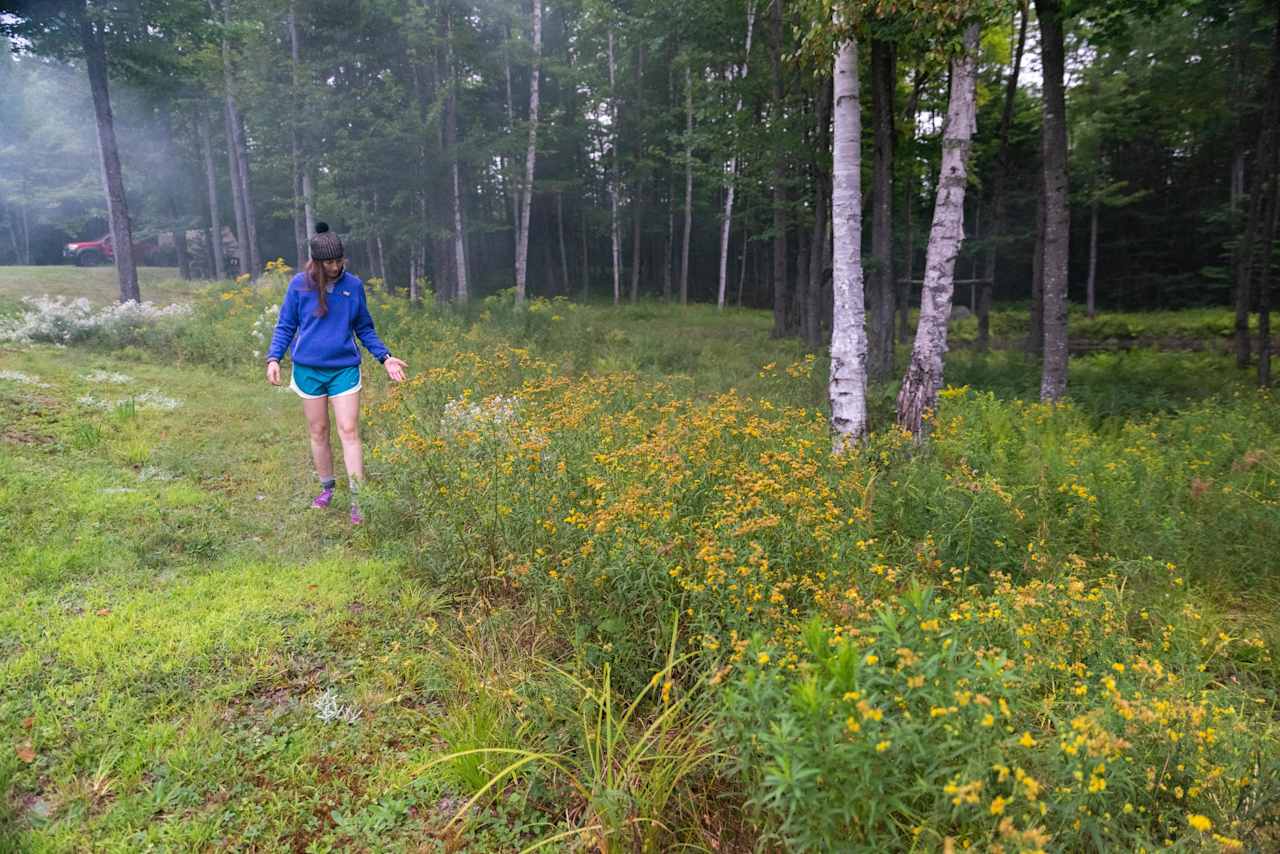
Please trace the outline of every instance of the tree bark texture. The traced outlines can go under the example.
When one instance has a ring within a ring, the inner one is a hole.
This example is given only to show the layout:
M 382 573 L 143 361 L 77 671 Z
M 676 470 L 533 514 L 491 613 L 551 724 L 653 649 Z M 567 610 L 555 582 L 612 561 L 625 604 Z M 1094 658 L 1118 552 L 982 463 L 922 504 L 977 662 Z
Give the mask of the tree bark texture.
M 911 432 L 918 443 L 924 439 L 926 414 L 934 410 L 943 380 L 943 358 L 947 348 L 947 333 L 953 295 L 955 265 L 964 236 L 964 200 L 967 183 L 967 162 L 976 122 L 976 67 L 980 32 L 977 24 L 970 24 L 964 33 L 964 53 L 951 61 L 951 88 L 942 144 L 942 158 L 921 294 L 921 308 L 910 362 L 897 399 L 897 424 Z
M 1007 187 L 1010 170 L 1010 134 L 1022 58 L 1025 49 L 1029 12 L 1024 0 L 1019 12 L 1020 19 L 1010 72 L 1006 85 L 999 135 L 999 144 L 992 184 L 988 239 L 983 276 L 977 304 L 977 349 L 984 352 L 989 349 L 990 335 L 990 309 L 997 266 L 999 242 L 1003 239 L 1007 216 Z
M 1044 349 L 1040 400 L 1055 403 L 1066 396 L 1068 361 L 1067 299 L 1069 251 L 1069 194 L 1067 159 L 1067 128 L 1065 111 L 1063 10 L 1061 0 L 1035 0 L 1040 23 L 1043 70 L 1042 148 L 1045 197 L 1044 255 L 1042 260 Z
M 542 0 L 533 0 L 532 13 L 532 40 L 533 58 L 531 68 L 529 108 L 529 127 L 521 209 L 519 241 L 516 262 L 516 305 L 523 305 L 526 297 L 526 287 L 529 222 L 534 187 L 539 101 L 539 88 L 542 24 Z
M 79 10 L 79 28 L 94 107 L 99 151 L 121 302 L 140 301 L 140 296 L 130 221 L 109 93 L 106 50 L 100 23 L 94 20 L 88 2 L 81 0 Z
M 872 260 L 868 298 L 869 328 L 869 375 L 872 380 L 881 381 L 888 379 L 893 372 L 894 354 L 895 284 L 893 259 L 892 222 L 893 169 L 895 136 L 894 117 L 894 90 L 896 86 L 896 60 L 894 43 L 876 38 L 871 44 L 871 77 L 874 129 L 874 154 L 872 204 Z
M 830 354 L 829 394 L 834 452 L 840 453 L 862 440 L 867 434 L 867 347 L 861 251 L 861 125 L 857 42 L 851 37 L 839 45 L 834 63 L 834 105 L 832 211 L 833 243 L 833 309 Z M 840 26 L 838 12 L 835 23 Z
M 631 304 L 638 300 L 638 288 L 641 269 L 644 202 L 644 193 L 643 178 L 637 177 L 631 194 L 632 208 L 632 258 L 629 295 Z M 636 103 L 635 116 L 644 117 L 644 90 L 643 79 L 644 75 L 645 53 L 642 45 L 636 52 L 635 77 Z M 634 136 L 633 144 L 637 152 L 642 152 L 644 143 L 641 133 L 642 124 L 636 121 L 634 132 L 627 136 Z

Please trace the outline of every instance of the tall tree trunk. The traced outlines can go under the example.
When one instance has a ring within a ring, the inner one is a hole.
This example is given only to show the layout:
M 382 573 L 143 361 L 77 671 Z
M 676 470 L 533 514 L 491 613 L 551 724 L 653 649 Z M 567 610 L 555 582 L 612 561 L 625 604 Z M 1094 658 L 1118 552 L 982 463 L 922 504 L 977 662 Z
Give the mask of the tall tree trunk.
M 638 297 L 638 288 L 642 255 L 641 250 L 643 223 L 645 186 L 643 177 L 637 177 L 632 194 L 632 261 L 630 285 L 630 302 L 635 303 Z M 644 117 L 644 88 L 643 84 L 645 53 L 643 46 L 637 48 L 635 69 L 636 101 L 635 116 Z M 644 146 L 641 122 L 636 122 L 634 132 L 628 136 L 635 136 L 634 142 L 636 152 L 643 152 Z
M 725 305 L 728 256 L 738 159 L 735 141 L 733 154 L 725 170 L 727 183 L 721 227 L 719 280 L 717 308 L 722 310 Z M 729 80 L 745 77 L 748 72 L 751 44 L 755 18 L 755 0 L 750 0 L 748 7 L 744 59 L 740 75 L 735 73 L 736 69 L 731 67 L 729 74 Z M 742 99 L 741 94 L 737 100 L 734 116 L 735 120 L 742 108 Z
M 1086 303 L 1087 317 L 1091 319 L 1095 317 L 1096 311 L 1096 278 L 1098 251 L 1099 203 L 1096 197 L 1091 201 L 1090 210 L 1089 254 L 1086 293 Z
M 833 239 L 833 309 L 830 355 L 829 393 L 834 452 L 840 453 L 863 439 L 867 432 L 867 347 L 861 252 L 861 126 L 857 42 L 851 37 L 838 46 L 833 68 L 834 98 L 832 213 Z M 834 16 L 837 29 L 841 24 L 838 11 Z
M 252 199 L 248 155 L 244 131 L 243 118 L 238 109 L 233 98 L 228 93 L 228 110 L 233 118 L 234 142 L 241 201 L 243 205 L 248 246 L 248 256 L 250 267 L 248 271 L 255 281 L 263 268 L 257 239 L 256 216 Z
M 1273 159 L 1272 175 L 1269 184 L 1268 216 L 1262 242 L 1258 287 L 1259 344 L 1258 385 L 1265 388 L 1271 385 L 1271 358 L 1272 354 L 1270 320 L 1271 284 L 1277 228 L 1277 219 L 1280 214 L 1280 174 Z
M 1025 48 L 1029 11 L 1024 0 L 1019 9 L 1020 18 L 1009 76 L 1006 85 L 999 135 L 999 144 L 995 172 L 992 181 L 991 204 L 992 208 L 983 276 L 977 306 L 977 321 L 978 325 L 977 348 L 984 352 L 989 349 L 990 335 L 990 309 L 997 266 L 998 246 L 1004 236 L 1007 214 L 1007 187 L 1010 170 L 1010 132 L 1022 59 Z
M 514 177 L 510 175 L 510 166 L 504 156 L 503 161 L 504 174 L 508 175 L 506 182 L 506 188 L 512 221 L 513 259 L 519 250 L 520 197 Z M 503 46 L 503 58 L 506 99 L 505 104 L 507 116 L 507 133 L 515 134 L 512 77 L 511 71 L 509 45 L 512 37 L 509 26 L 506 30 L 506 40 Z
M 214 277 L 219 280 L 226 279 L 226 274 L 222 235 L 222 227 L 219 208 L 216 170 L 212 150 L 211 135 L 206 104 L 202 102 L 197 105 L 197 128 L 205 170 L 210 229 L 209 234 L 209 253 L 212 259 Z
M 231 114 L 225 101 L 223 113 L 227 145 L 229 181 L 231 188 L 236 231 L 237 257 L 240 273 L 248 273 L 252 268 L 249 253 L 250 242 L 248 235 L 244 201 L 242 192 L 243 188 L 240 180 L 238 160 L 232 127 L 233 123 Z
M 613 26 L 610 24 L 607 37 L 609 85 L 610 131 L 612 155 L 612 172 L 609 184 L 611 227 L 611 237 L 613 284 L 613 301 L 615 306 L 621 303 L 621 244 L 618 207 L 620 191 L 619 139 L 618 124 L 619 116 L 616 92 L 616 63 L 614 47 L 615 41 Z
M 290 94 L 290 138 L 294 196 L 291 207 L 294 225 L 297 270 L 302 270 L 309 256 L 308 239 L 310 232 L 307 227 L 303 178 L 304 168 L 299 127 L 302 108 L 300 77 L 300 43 L 297 25 L 295 3 L 291 0 L 287 10 L 286 23 L 290 44 L 291 89 Z
M 179 275 L 182 280 L 190 280 L 192 276 L 187 240 L 187 229 L 183 226 L 173 231 L 176 258 L 179 270 Z
M 446 10 L 444 14 L 446 34 L 446 70 L 449 88 L 446 103 L 445 130 L 445 144 L 448 149 L 450 165 L 450 199 L 455 275 L 454 299 L 460 303 L 466 303 L 469 298 L 467 260 L 465 251 L 462 196 L 457 135 L 457 96 L 458 82 L 453 50 L 452 14 Z M 535 72 L 530 104 L 531 134 L 536 132 L 534 126 L 537 120 L 537 85 Z M 521 261 L 517 261 L 517 302 L 523 302 L 524 288 Z M 531 136 L 529 156 L 532 160 L 534 140 Z M 540 14 L 540 0 L 536 0 L 535 15 Z M 527 250 L 527 230 L 525 230 L 525 247 Z M 532 167 L 531 163 L 528 168 L 531 174 Z
M 562 291 L 567 297 L 571 292 L 571 288 L 566 246 L 563 201 L 563 191 L 556 190 L 556 209 L 557 231 L 562 277 Z
M 772 179 L 773 201 L 773 337 L 782 337 L 788 333 L 787 305 L 788 295 L 787 209 L 786 162 L 788 154 L 784 129 L 785 113 L 782 56 L 784 45 L 782 0 L 772 0 L 772 7 L 769 46 L 770 53 L 773 125 L 771 130 L 775 147 Z
M 1044 344 L 1041 391 L 1041 401 L 1054 403 L 1066 396 L 1068 361 L 1067 304 L 1069 232 L 1069 214 L 1067 158 L 1067 129 L 1065 109 L 1063 8 L 1061 0 L 1035 0 L 1040 25 L 1044 83 L 1042 122 L 1045 198 L 1045 230 L 1043 268 Z
M 1249 314 L 1254 295 L 1253 283 L 1260 256 L 1263 264 L 1270 264 L 1270 246 L 1263 246 L 1261 253 L 1257 244 L 1264 228 L 1264 199 L 1275 156 L 1275 129 L 1280 121 L 1280 3 L 1276 3 L 1276 21 L 1273 33 L 1271 65 L 1267 79 L 1266 97 L 1261 129 L 1255 155 L 1255 177 L 1249 192 L 1249 206 L 1243 234 L 1237 248 L 1235 301 L 1235 347 L 1238 367 L 1246 367 L 1250 361 Z
M 78 10 L 80 34 L 94 106 L 100 162 L 108 211 L 121 302 L 141 301 L 134 255 L 132 232 L 116 138 L 108 85 L 105 40 L 100 23 L 93 20 L 87 0 L 81 0 Z
M 1043 181 L 1037 179 L 1036 230 L 1033 245 L 1029 332 L 1026 348 L 1027 353 L 1038 355 L 1043 352 L 1044 344 L 1044 245 L 1046 225 L 1045 190 Z
M 681 257 L 680 290 L 680 305 L 687 305 L 688 299 L 689 271 L 689 261 L 692 221 L 693 187 L 693 101 L 692 76 L 690 66 L 691 58 L 685 67 L 686 113 L 685 156 L 685 189 L 684 218 Z
M 876 38 L 872 41 L 871 74 L 875 141 L 872 210 L 872 262 L 869 314 L 869 377 L 878 381 L 887 380 L 893 371 L 894 355 L 895 283 L 894 278 L 892 227 L 893 170 L 895 133 L 894 120 L 894 90 L 896 86 L 896 60 L 894 43 Z
M 971 24 L 964 32 L 964 53 L 951 61 L 951 88 L 942 144 L 942 158 L 921 294 L 921 309 L 910 363 L 897 399 L 897 424 L 911 432 L 918 442 L 924 440 L 925 414 L 934 409 L 943 380 L 943 358 L 947 348 L 947 332 L 954 288 L 954 269 L 964 235 L 964 200 L 967 182 L 967 160 L 976 122 L 976 68 L 980 32 L 977 24 Z
M 533 55 L 530 73 L 529 128 L 522 196 L 522 205 L 516 263 L 516 304 L 521 307 L 525 301 L 529 223 L 534 186 L 539 100 L 539 86 L 541 51 L 542 17 L 542 0 L 533 0 L 532 13 L 532 43 Z

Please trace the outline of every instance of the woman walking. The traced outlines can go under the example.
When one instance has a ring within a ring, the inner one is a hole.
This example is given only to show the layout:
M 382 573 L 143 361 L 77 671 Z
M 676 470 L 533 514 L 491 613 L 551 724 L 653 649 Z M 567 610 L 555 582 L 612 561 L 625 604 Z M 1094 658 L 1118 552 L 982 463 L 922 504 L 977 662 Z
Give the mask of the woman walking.
M 344 249 L 340 239 L 325 223 L 316 223 L 316 235 L 310 240 L 310 259 L 304 271 L 294 276 L 289 285 L 267 355 L 266 380 L 280 386 L 280 360 L 292 343 L 293 370 L 290 386 L 302 399 L 310 437 L 312 457 L 322 489 L 310 506 L 321 510 L 330 506 L 336 484 L 330 442 L 329 405 L 333 408 L 351 492 L 350 520 L 355 526 L 364 522 L 355 497 L 363 477 L 363 459 L 358 422 L 361 386 L 360 357 L 356 337 L 385 368 L 389 377 L 397 383 L 405 378 L 406 363 L 394 357 L 378 336 L 367 307 L 363 281 L 345 270 Z

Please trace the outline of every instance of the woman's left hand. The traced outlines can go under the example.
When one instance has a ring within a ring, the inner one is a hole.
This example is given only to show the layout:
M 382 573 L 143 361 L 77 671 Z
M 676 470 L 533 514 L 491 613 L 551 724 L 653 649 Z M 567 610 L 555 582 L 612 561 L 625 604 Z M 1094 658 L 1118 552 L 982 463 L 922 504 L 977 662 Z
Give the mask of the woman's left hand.
M 388 356 L 383 364 L 390 379 L 396 382 L 402 382 L 406 377 L 407 363 L 393 356 Z

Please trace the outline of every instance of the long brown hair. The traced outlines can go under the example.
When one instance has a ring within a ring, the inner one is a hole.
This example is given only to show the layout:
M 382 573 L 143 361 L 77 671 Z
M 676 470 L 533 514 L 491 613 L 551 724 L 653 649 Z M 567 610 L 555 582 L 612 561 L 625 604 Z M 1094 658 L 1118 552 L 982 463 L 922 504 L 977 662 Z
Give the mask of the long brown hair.
M 316 310 L 316 316 L 323 317 L 327 314 L 327 295 L 326 286 L 327 282 L 323 263 L 310 258 L 304 267 L 309 289 L 317 295 L 318 303 Z

